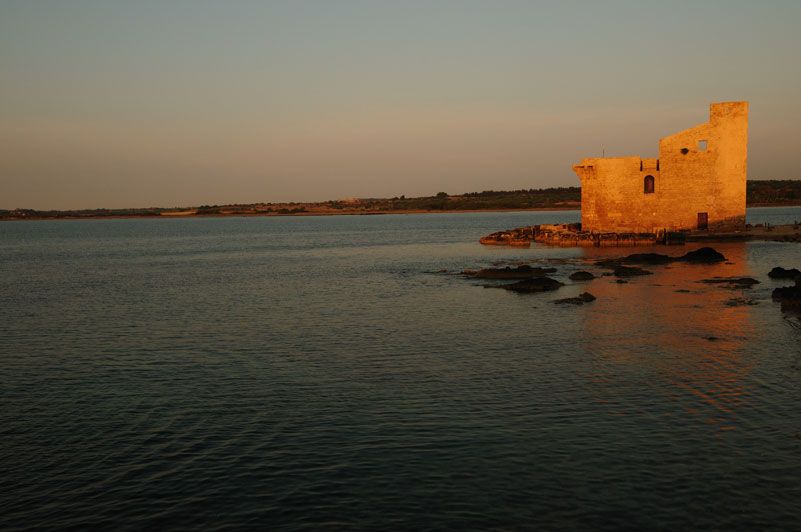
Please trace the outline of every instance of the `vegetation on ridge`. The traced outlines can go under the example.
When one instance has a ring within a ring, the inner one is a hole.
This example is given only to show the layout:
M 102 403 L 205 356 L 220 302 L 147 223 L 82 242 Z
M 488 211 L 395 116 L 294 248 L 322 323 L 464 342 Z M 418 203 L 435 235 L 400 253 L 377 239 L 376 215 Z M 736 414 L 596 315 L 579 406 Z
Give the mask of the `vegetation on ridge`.
M 192 216 L 235 215 L 292 215 L 315 214 L 360 214 L 427 211 L 499 210 L 510 209 L 580 209 L 580 187 L 552 187 L 552 188 L 497 191 L 492 190 L 454 195 L 440 192 L 433 196 L 419 197 L 370 198 L 335 200 L 320 202 L 265 203 L 218 205 L 204 205 L 196 207 L 68 210 L 64 211 L 23 209 L 0 210 L 0 219 L 98 218 L 103 217 Z M 747 184 L 747 202 L 749 206 L 801 205 L 801 180 L 773 180 L 755 181 L 749 180 Z

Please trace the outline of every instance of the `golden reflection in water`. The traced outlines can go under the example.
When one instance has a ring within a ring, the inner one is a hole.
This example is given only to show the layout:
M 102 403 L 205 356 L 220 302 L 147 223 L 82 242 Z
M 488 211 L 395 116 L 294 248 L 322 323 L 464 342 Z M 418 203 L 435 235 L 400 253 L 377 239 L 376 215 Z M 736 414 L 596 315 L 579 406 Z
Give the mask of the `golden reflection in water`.
M 751 298 L 749 289 L 734 289 L 697 282 L 712 277 L 752 276 L 747 264 L 745 242 L 714 246 L 728 258 L 727 263 L 704 265 L 677 263 L 664 266 L 641 266 L 655 274 L 632 278 L 625 284 L 618 284 L 615 277 L 603 277 L 595 280 L 586 288 L 598 298 L 593 307 L 584 312 L 583 341 L 587 350 L 597 359 L 596 374 L 589 377 L 611 393 L 600 401 L 615 400 L 615 381 L 625 364 L 627 372 L 635 371 L 643 378 L 644 393 L 667 393 L 688 413 L 716 426 L 721 430 L 730 430 L 736 427 L 736 410 L 747 400 L 748 392 L 742 381 L 753 367 L 745 351 L 745 338 L 754 338 L 753 307 L 745 302 Z M 700 245 L 680 247 L 586 249 L 585 260 L 593 262 L 600 258 L 623 256 L 630 253 L 653 252 L 678 256 Z M 617 414 L 630 414 L 622 403 Z

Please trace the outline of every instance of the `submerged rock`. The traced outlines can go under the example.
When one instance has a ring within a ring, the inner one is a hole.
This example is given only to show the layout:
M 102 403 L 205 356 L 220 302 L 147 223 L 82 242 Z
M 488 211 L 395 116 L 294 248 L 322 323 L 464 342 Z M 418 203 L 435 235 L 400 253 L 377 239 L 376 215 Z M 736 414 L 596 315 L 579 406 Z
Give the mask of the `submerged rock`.
M 597 266 L 614 269 L 624 264 L 665 265 L 675 262 L 706 263 L 715 263 L 727 261 L 725 256 L 710 247 L 703 247 L 696 250 L 689 252 L 682 256 L 674 257 L 657 253 L 644 253 L 632 254 L 624 257 L 609 259 L 603 259 L 596 262 Z
M 750 306 L 757 305 L 758 301 L 752 299 L 744 298 L 733 298 L 726 301 L 725 304 L 730 307 L 745 306 Z
M 775 279 L 793 279 L 801 277 L 801 271 L 795 268 L 790 269 L 786 269 L 781 267 L 774 267 L 768 274 L 769 277 Z
M 761 283 L 757 280 L 749 277 L 728 277 L 730 278 L 716 277 L 718 278 L 713 278 L 701 280 L 700 283 L 711 284 L 727 284 L 736 287 L 749 287 Z
M 756 284 L 760 284 L 760 281 L 753 278 L 745 277 L 740 278 L 734 278 L 732 282 L 733 284 L 743 286 L 752 286 Z
M 622 266 L 618 266 L 614 271 L 614 275 L 618 277 L 632 277 L 636 276 L 649 275 L 653 274 L 653 272 L 637 267 Z
M 562 286 L 564 286 L 564 284 L 554 279 L 547 277 L 538 277 L 529 279 L 502 286 L 504 289 L 520 293 L 536 293 L 556 290 Z
M 667 264 L 675 261 L 676 258 L 661 254 L 655 253 L 641 253 L 629 255 L 621 259 L 621 263 L 632 264 L 637 264 L 656 265 Z
M 595 261 L 595 265 L 602 268 L 614 269 L 622 264 L 624 258 L 617 258 L 603 259 Z
M 572 273 L 569 277 L 570 280 L 578 281 L 591 280 L 596 277 L 591 273 L 586 271 L 579 271 Z
M 502 268 L 487 268 L 476 271 L 465 271 L 464 274 L 470 276 L 481 279 L 503 279 L 508 280 L 525 279 L 529 279 L 533 277 L 542 277 L 549 273 L 553 273 L 557 271 L 555 268 L 544 268 L 534 267 L 527 265 L 522 265 L 515 268 L 508 267 Z
M 694 263 L 710 264 L 726 261 L 726 257 L 711 247 L 703 247 L 696 250 L 689 252 L 675 260 Z
M 559 304 L 565 304 L 582 305 L 596 300 L 595 296 L 588 292 L 585 292 L 576 297 L 554 300 L 554 303 Z

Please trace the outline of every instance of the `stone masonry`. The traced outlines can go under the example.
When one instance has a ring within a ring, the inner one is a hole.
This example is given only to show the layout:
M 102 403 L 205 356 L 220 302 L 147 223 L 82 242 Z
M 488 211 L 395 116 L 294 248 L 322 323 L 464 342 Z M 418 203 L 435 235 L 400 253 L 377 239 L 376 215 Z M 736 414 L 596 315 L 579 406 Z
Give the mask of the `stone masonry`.
M 737 231 L 745 228 L 748 102 L 711 103 L 709 122 L 660 139 L 658 159 L 644 159 L 638 156 L 614 158 L 588 158 L 572 167 L 581 180 L 582 231 L 648 233 L 683 230 Z

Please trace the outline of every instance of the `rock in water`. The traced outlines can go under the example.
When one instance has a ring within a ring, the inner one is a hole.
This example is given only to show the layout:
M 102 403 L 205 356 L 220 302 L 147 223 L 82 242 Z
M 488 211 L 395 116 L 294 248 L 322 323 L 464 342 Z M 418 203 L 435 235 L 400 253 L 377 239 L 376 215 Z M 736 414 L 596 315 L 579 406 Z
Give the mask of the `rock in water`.
M 723 262 L 727 259 L 722 254 L 710 247 L 702 247 L 697 250 L 691 251 L 680 257 L 673 257 L 666 255 L 655 253 L 645 253 L 633 254 L 623 257 L 615 259 L 604 259 L 596 262 L 597 266 L 609 268 L 616 268 L 622 264 L 666 265 L 675 262 L 706 263 L 714 263 Z
M 774 289 L 772 293 L 772 300 L 781 302 L 783 306 L 791 306 L 801 309 L 801 287 L 798 283 L 794 286 L 782 287 Z
M 504 279 L 508 280 L 525 279 L 544 276 L 548 273 L 552 273 L 556 272 L 556 268 L 546 268 L 534 267 L 527 265 L 522 265 L 515 268 L 508 267 L 502 268 L 487 268 L 468 274 L 476 278 L 485 279 Z
M 576 297 L 560 299 L 554 301 L 554 303 L 559 304 L 565 304 L 582 305 L 596 300 L 595 296 L 588 292 L 585 292 Z
M 703 247 L 687 253 L 676 260 L 694 263 L 713 264 L 711 263 L 725 262 L 726 260 L 725 256 L 710 247 Z
M 769 277 L 775 279 L 795 279 L 801 276 L 801 271 L 795 268 L 790 269 L 786 269 L 781 267 L 774 267 L 768 274 Z
M 562 286 L 564 286 L 564 284 L 554 279 L 547 277 L 538 277 L 536 278 L 528 279 L 507 285 L 502 286 L 502 288 L 520 293 L 536 293 L 556 290 Z
M 630 277 L 646 275 L 651 275 L 653 272 L 637 267 L 620 266 L 614 269 L 614 275 L 618 277 Z
M 579 281 L 591 280 L 596 277 L 591 273 L 586 271 L 579 271 L 572 273 L 569 277 L 570 280 Z

